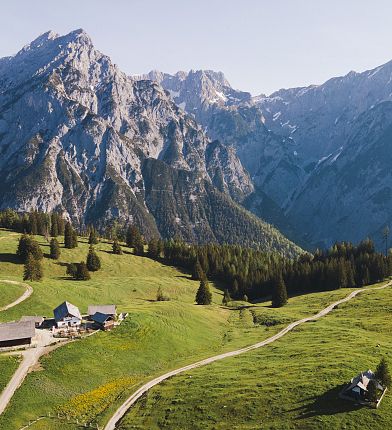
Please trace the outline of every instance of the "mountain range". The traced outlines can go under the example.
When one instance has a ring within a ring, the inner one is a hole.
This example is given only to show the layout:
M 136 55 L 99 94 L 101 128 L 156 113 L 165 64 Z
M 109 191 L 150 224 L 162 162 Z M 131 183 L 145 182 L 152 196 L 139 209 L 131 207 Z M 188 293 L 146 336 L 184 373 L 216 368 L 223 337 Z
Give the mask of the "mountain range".
M 155 81 L 134 79 L 125 75 L 109 58 L 95 49 L 89 36 L 81 29 L 64 36 L 51 32 L 43 34 L 15 55 L 0 59 L 0 170 L 2 179 L 0 187 L 0 207 L 26 211 L 36 209 L 61 212 L 79 226 L 94 224 L 101 227 L 109 222 L 134 223 L 138 225 L 147 239 L 154 236 L 180 237 L 188 241 L 242 243 L 294 256 L 301 250 L 271 226 L 244 209 L 240 204 L 254 189 L 249 175 L 243 167 L 233 148 L 209 137 L 195 119 L 174 103 L 167 91 Z
M 196 119 L 204 128 L 208 136 L 234 148 L 242 164 L 251 177 L 254 189 L 241 203 L 260 217 L 277 226 L 289 237 L 311 248 L 331 246 L 335 241 L 346 240 L 357 242 L 368 236 L 372 237 L 379 245 L 382 241 L 382 230 L 391 223 L 392 205 L 392 182 L 390 165 L 392 161 L 391 140 L 392 62 L 362 73 L 351 72 L 343 77 L 333 78 L 321 85 L 279 90 L 269 96 L 263 95 L 252 97 L 249 93 L 233 90 L 222 74 L 211 71 L 180 72 L 170 75 L 154 71 L 143 77 L 160 83 L 169 93 L 174 101 Z
M 0 208 L 10 207 L 23 212 L 35 208 L 47 211 L 61 211 L 77 225 L 94 224 L 101 228 L 109 222 L 136 223 L 145 236 L 178 237 L 194 242 L 228 242 L 261 247 L 293 256 L 302 251 L 290 240 L 310 249 L 329 246 L 336 240 L 358 241 L 370 235 L 380 244 L 382 229 L 391 222 L 392 194 L 391 162 L 392 112 L 392 62 L 363 73 L 351 72 L 344 77 L 334 78 L 321 85 L 280 90 L 270 95 L 253 96 L 247 92 L 233 89 L 222 73 L 206 70 L 170 74 L 154 71 L 144 75 L 127 76 L 109 58 L 96 50 L 89 36 L 81 29 L 62 36 L 50 31 L 40 36 L 13 56 L 0 59 Z

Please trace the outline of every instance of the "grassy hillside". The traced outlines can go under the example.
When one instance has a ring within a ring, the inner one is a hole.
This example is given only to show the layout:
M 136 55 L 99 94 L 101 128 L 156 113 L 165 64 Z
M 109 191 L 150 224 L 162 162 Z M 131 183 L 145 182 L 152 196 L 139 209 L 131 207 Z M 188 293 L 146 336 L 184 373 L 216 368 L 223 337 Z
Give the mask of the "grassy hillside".
M 0 355 L 0 393 L 8 383 L 19 364 L 19 357 L 17 356 L 12 356 Z
M 391 320 L 392 300 L 392 288 L 380 291 L 363 293 L 352 301 L 340 306 L 324 319 L 298 327 L 295 331 L 273 344 L 260 350 L 219 362 L 174 378 L 155 388 L 132 409 L 120 426 L 121 430 L 132 429 L 249 429 L 359 429 L 380 430 L 392 427 L 392 395 L 387 394 L 378 410 L 358 407 L 337 397 L 343 385 L 362 370 L 374 369 L 383 355 L 392 364 Z
M 0 279 L 0 308 L 1 308 L 8 304 L 13 302 L 25 292 L 25 288 L 24 287 L 20 285 L 10 284 L 3 282 Z
M 65 276 L 65 262 L 78 262 L 84 259 L 88 250 L 88 245 L 84 238 L 77 249 L 71 250 L 61 249 L 62 255 L 58 262 L 45 258 L 43 262 L 45 276 L 44 281 L 31 283 L 34 292 L 27 300 L 14 308 L 0 313 L 0 321 L 16 320 L 23 315 L 36 313 L 50 316 L 54 307 L 64 300 L 72 302 L 85 313 L 89 304 L 98 303 L 116 303 L 120 312 L 129 311 L 129 317 L 119 328 L 107 333 L 100 332 L 87 339 L 79 340 L 57 349 L 41 359 L 39 366 L 30 374 L 15 395 L 6 411 L 0 418 L 0 428 L 15 430 L 42 415 L 51 414 L 52 418 L 46 418 L 32 425 L 31 429 L 59 430 L 79 428 L 76 422 L 97 422 L 102 425 L 127 396 L 145 381 L 166 371 L 224 351 L 230 350 L 256 342 L 272 335 L 288 322 L 316 312 L 331 302 L 348 294 L 350 290 L 344 290 L 300 296 L 291 299 L 288 305 L 279 310 L 270 308 L 269 303 L 261 303 L 246 309 L 229 309 L 220 306 L 222 293 L 212 285 L 213 295 L 213 305 L 205 307 L 194 305 L 194 298 L 199 282 L 192 281 L 188 275 L 176 269 L 143 257 L 137 257 L 127 252 L 120 256 L 111 254 L 111 244 L 100 243 L 96 248 L 102 262 L 102 270 L 92 274 L 91 280 L 86 282 L 74 281 Z M 19 235 L 0 230 L 0 279 L 22 280 L 23 267 L 14 256 Z M 159 285 L 171 300 L 167 302 L 155 302 L 156 292 Z M 42 237 L 37 237 L 44 251 L 48 254 L 48 245 Z M 245 373 L 252 375 L 254 370 L 250 366 Z

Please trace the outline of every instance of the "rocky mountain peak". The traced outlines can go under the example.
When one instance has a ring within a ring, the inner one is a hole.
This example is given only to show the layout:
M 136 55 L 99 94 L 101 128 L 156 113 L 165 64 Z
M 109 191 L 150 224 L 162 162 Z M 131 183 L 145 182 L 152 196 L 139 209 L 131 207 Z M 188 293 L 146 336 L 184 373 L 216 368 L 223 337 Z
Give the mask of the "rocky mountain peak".
M 94 223 L 102 226 L 109 219 L 136 222 L 147 237 L 162 235 L 166 237 L 177 235 L 193 241 L 234 241 L 233 229 L 223 228 L 222 214 L 229 214 L 233 226 L 244 243 L 276 243 L 278 247 L 282 237 L 275 230 L 256 219 L 235 203 L 243 201 L 254 190 L 249 175 L 242 166 L 233 148 L 228 148 L 220 142 L 212 142 L 203 129 L 181 104 L 176 105 L 173 91 L 186 92 L 186 88 L 176 87 L 191 77 L 211 84 L 211 90 L 223 87 L 224 77 L 220 74 L 198 72 L 171 76 L 153 71 L 154 82 L 150 79 L 130 78 L 118 69 L 109 58 L 95 49 L 88 35 L 81 29 L 60 37 L 52 32 L 45 33 L 14 56 L 0 60 L 0 174 L 3 179 L 0 185 L 0 208 L 11 207 L 25 212 L 33 208 L 48 211 L 60 211 L 79 225 Z M 172 92 L 160 84 L 166 81 L 173 81 Z M 247 237 L 244 232 L 249 230 L 255 232 Z M 294 246 L 287 244 L 290 251 L 296 252 Z M 195 98 L 195 106 L 201 103 Z

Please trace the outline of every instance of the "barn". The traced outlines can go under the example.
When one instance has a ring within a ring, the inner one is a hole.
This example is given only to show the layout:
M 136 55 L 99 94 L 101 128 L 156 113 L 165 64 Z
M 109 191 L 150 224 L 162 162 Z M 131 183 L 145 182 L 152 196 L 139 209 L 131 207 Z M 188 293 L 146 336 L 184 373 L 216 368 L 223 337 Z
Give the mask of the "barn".
M 117 310 L 116 305 L 112 304 L 108 304 L 110 305 L 89 305 L 88 307 L 88 311 L 89 319 L 93 319 L 92 317 L 97 313 L 99 313 L 111 316 L 115 319 L 117 315 Z
M 54 316 L 57 327 L 60 328 L 79 327 L 82 321 L 82 317 L 78 307 L 66 301 L 53 310 Z
M 26 322 L 30 321 L 34 323 L 35 327 L 36 328 L 40 328 L 42 325 L 44 321 L 44 318 L 41 316 L 24 316 L 19 320 L 22 322 Z
M 10 347 L 22 345 L 30 345 L 35 334 L 35 324 L 31 321 L 20 321 L 18 322 L 14 322 L 4 323 L 0 324 L 0 347 Z

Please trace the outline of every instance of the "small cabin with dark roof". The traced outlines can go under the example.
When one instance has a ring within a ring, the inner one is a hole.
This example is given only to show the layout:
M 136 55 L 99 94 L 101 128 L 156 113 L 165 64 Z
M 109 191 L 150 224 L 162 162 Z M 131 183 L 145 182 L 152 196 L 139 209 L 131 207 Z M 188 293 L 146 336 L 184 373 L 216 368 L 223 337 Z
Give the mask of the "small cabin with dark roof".
M 114 316 L 112 315 L 105 314 L 100 312 L 96 312 L 91 318 L 97 328 L 103 330 L 109 330 L 113 328 L 114 326 Z
M 347 399 L 358 402 L 362 404 L 366 403 L 370 403 L 368 399 L 368 386 L 371 381 L 375 381 L 377 389 L 382 392 L 386 391 L 376 379 L 374 374 L 371 370 L 367 370 L 352 378 L 350 382 L 341 393 L 341 397 Z
M 69 302 L 65 301 L 54 310 L 54 316 L 56 324 L 58 328 L 77 327 L 81 326 L 82 318 L 81 313 L 77 307 Z
M 32 343 L 32 339 L 35 335 L 35 326 L 33 322 L 29 321 L 21 321 L 17 322 L 13 322 L 5 323 L 0 324 L 0 347 L 10 347 L 22 345 L 29 345 Z
M 110 305 L 89 305 L 88 307 L 88 311 L 89 319 L 93 319 L 91 318 L 97 313 L 99 313 L 112 316 L 114 320 L 117 315 L 117 310 L 116 305 L 112 304 L 108 304 Z

